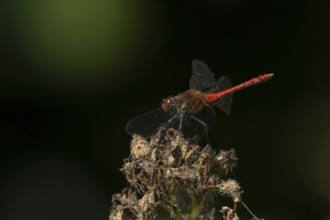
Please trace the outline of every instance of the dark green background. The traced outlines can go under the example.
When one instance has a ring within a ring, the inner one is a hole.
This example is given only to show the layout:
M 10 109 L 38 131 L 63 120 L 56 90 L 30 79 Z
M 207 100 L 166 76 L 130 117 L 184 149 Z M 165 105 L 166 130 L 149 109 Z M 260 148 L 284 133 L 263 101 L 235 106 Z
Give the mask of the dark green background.
M 218 149 L 235 148 L 240 159 L 235 174 L 244 189 L 244 200 L 257 215 L 269 219 L 330 219 L 330 92 L 329 51 L 330 27 L 329 3 L 325 0 L 306 1 L 207 0 L 176 1 L 64 0 L 54 1 L 46 0 L 10 0 L 1 2 L 0 133 L 0 220 L 78 219 L 83 220 L 107 219 L 111 203 L 111 195 L 128 186 L 118 168 L 129 154 L 130 137 L 125 134 L 125 124 L 131 117 L 155 108 L 163 98 L 187 89 L 191 70 L 191 61 L 196 58 L 205 61 L 217 77 L 228 75 L 235 84 L 263 73 L 274 72 L 274 78 L 265 84 L 245 90 L 235 95 L 230 117 L 218 111 L 216 124 L 210 133 L 211 144 Z

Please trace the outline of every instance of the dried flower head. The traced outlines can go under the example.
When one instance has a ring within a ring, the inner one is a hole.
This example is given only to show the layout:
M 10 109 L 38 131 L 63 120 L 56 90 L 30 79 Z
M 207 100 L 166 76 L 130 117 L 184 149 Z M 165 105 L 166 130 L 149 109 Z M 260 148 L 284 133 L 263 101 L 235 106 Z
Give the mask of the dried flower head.
M 132 140 L 131 143 L 131 154 L 134 158 L 139 159 L 146 158 L 144 157 L 149 157 L 151 152 L 151 149 L 149 145 L 148 141 L 147 141 L 143 138 L 139 138 L 139 136 L 138 135 L 134 135 Z
M 223 215 L 223 219 L 226 220 L 239 220 L 239 218 L 237 214 L 235 209 L 232 209 L 226 206 L 223 206 L 221 210 L 220 211 Z
M 223 180 L 218 184 L 217 185 L 217 189 L 218 187 L 219 191 L 221 194 L 232 198 L 235 203 L 237 203 L 241 201 L 241 197 L 242 193 L 241 188 L 237 182 L 234 180 L 230 179 L 228 180 Z
M 238 159 L 234 150 L 222 150 L 218 153 L 208 145 L 203 148 L 199 147 L 195 141 L 186 139 L 177 131 L 173 129 L 168 129 L 161 128 L 156 135 L 148 139 L 134 134 L 131 144 L 131 154 L 125 161 L 121 170 L 125 175 L 130 185 L 119 194 L 115 194 L 112 199 L 112 207 L 110 215 L 110 220 L 142 220 L 155 219 L 157 207 L 163 207 L 169 212 L 171 216 L 177 219 L 218 219 L 222 217 L 227 220 L 239 220 L 238 216 L 236 212 L 236 204 L 242 203 L 241 198 L 242 192 L 240 186 L 235 180 L 229 179 L 226 180 L 226 176 L 236 165 Z M 223 196 L 231 197 L 234 202 L 234 208 L 232 209 L 225 206 L 220 209 L 222 211 L 216 211 L 216 202 L 215 201 Z

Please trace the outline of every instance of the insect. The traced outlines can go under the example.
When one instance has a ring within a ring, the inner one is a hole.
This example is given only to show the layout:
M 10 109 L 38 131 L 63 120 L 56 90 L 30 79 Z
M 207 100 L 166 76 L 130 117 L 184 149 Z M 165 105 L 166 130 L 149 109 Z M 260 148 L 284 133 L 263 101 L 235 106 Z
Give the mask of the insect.
M 138 134 L 146 137 L 154 135 L 160 127 L 173 128 L 182 132 L 184 136 L 200 138 L 205 134 L 207 137 L 208 132 L 215 122 L 216 118 L 216 114 L 212 107 L 215 106 L 226 114 L 230 113 L 233 94 L 234 93 L 248 87 L 262 83 L 272 78 L 273 74 L 271 73 L 258 76 L 233 87 L 230 80 L 225 76 L 220 77 L 218 81 L 216 81 L 213 74 L 206 64 L 199 60 L 194 60 L 192 63 L 192 69 L 193 73 L 189 81 L 190 89 L 187 90 L 175 96 L 170 96 L 164 99 L 159 107 L 151 111 L 147 112 L 132 119 L 127 123 L 126 130 L 129 135 Z

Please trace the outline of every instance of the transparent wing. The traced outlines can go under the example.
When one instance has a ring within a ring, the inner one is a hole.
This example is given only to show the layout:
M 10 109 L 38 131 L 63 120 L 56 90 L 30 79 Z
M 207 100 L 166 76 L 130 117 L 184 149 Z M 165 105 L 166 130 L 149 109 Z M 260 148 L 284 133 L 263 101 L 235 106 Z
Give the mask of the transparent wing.
M 233 101 L 233 94 L 230 94 L 226 96 L 214 103 L 215 106 L 226 114 L 230 114 L 232 99 Z M 219 91 L 223 91 L 232 87 L 233 86 L 232 83 L 228 77 L 224 76 L 223 76 L 221 77 L 220 77 L 217 83 L 216 90 Z
M 146 137 L 154 135 L 163 124 L 166 124 L 169 120 L 175 116 L 175 114 L 170 114 L 172 113 L 164 112 L 159 106 L 158 108 L 135 117 L 128 122 L 126 126 L 126 131 L 129 135 L 138 134 L 142 136 Z
M 214 124 L 216 120 L 216 114 L 212 107 L 208 106 L 208 107 L 203 108 L 200 112 L 190 115 L 187 116 L 184 121 L 182 133 L 183 133 L 185 137 L 193 137 L 197 136 L 198 140 L 199 139 L 206 135 L 205 131 L 206 133 L 205 124 L 207 128 L 208 133 L 210 131 Z M 194 116 L 199 120 L 195 120 L 190 116 Z
M 199 60 L 193 60 L 192 65 L 192 75 L 190 79 L 190 83 L 189 84 L 191 89 L 200 90 L 198 91 L 203 91 L 210 88 L 215 86 L 216 85 L 216 81 L 212 72 L 205 63 Z
M 205 135 L 206 135 L 205 124 L 207 127 L 207 131 L 210 131 L 214 124 L 216 119 L 216 115 L 213 109 L 210 107 L 203 108 L 200 112 L 193 114 L 189 114 L 183 115 L 183 117 L 181 120 L 179 115 L 180 114 L 164 112 L 160 107 L 156 109 L 138 116 L 132 119 L 128 122 L 126 127 L 126 131 L 129 135 L 138 134 L 145 137 L 148 137 L 156 134 L 156 133 L 160 127 L 171 128 L 178 130 L 180 125 L 180 119 L 182 122 L 182 129 L 181 131 L 184 137 L 198 138 L 199 139 Z M 200 121 L 195 120 L 190 116 L 192 115 L 200 120 Z

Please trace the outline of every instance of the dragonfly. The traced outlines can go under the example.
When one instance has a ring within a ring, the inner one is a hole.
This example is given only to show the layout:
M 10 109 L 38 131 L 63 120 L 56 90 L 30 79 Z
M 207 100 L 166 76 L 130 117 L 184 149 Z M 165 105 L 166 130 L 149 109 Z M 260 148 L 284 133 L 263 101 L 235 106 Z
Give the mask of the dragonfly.
M 137 134 L 146 137 L 154 136 L 160 127 L 173 128 L 181 132 L 186 137 L 192 137 L 198 139 L 206 135 L 208 140 L 208 132 L 213 126 L 216 120 L 216 114 L 213 108 L 215 106 L 226 114 L 230 113 L 233 94 L 245 88 L 260 84 L 272 78 L 274 74 L 270 73 L 258 76 L 235 86 L 234 86 L 227 76 L 222 76 L 216 81 L 213 73 L 205 63 L 199 60 L 193 60 L 192 65 L 192 75 L 189 83 L 190 89 L 187 90 L 175 96 L 170 96 L 162 100 L 161 105 L 155 109 L 135 117 L 128 122 L 126 128 L 126 132 L 130 135 Z

